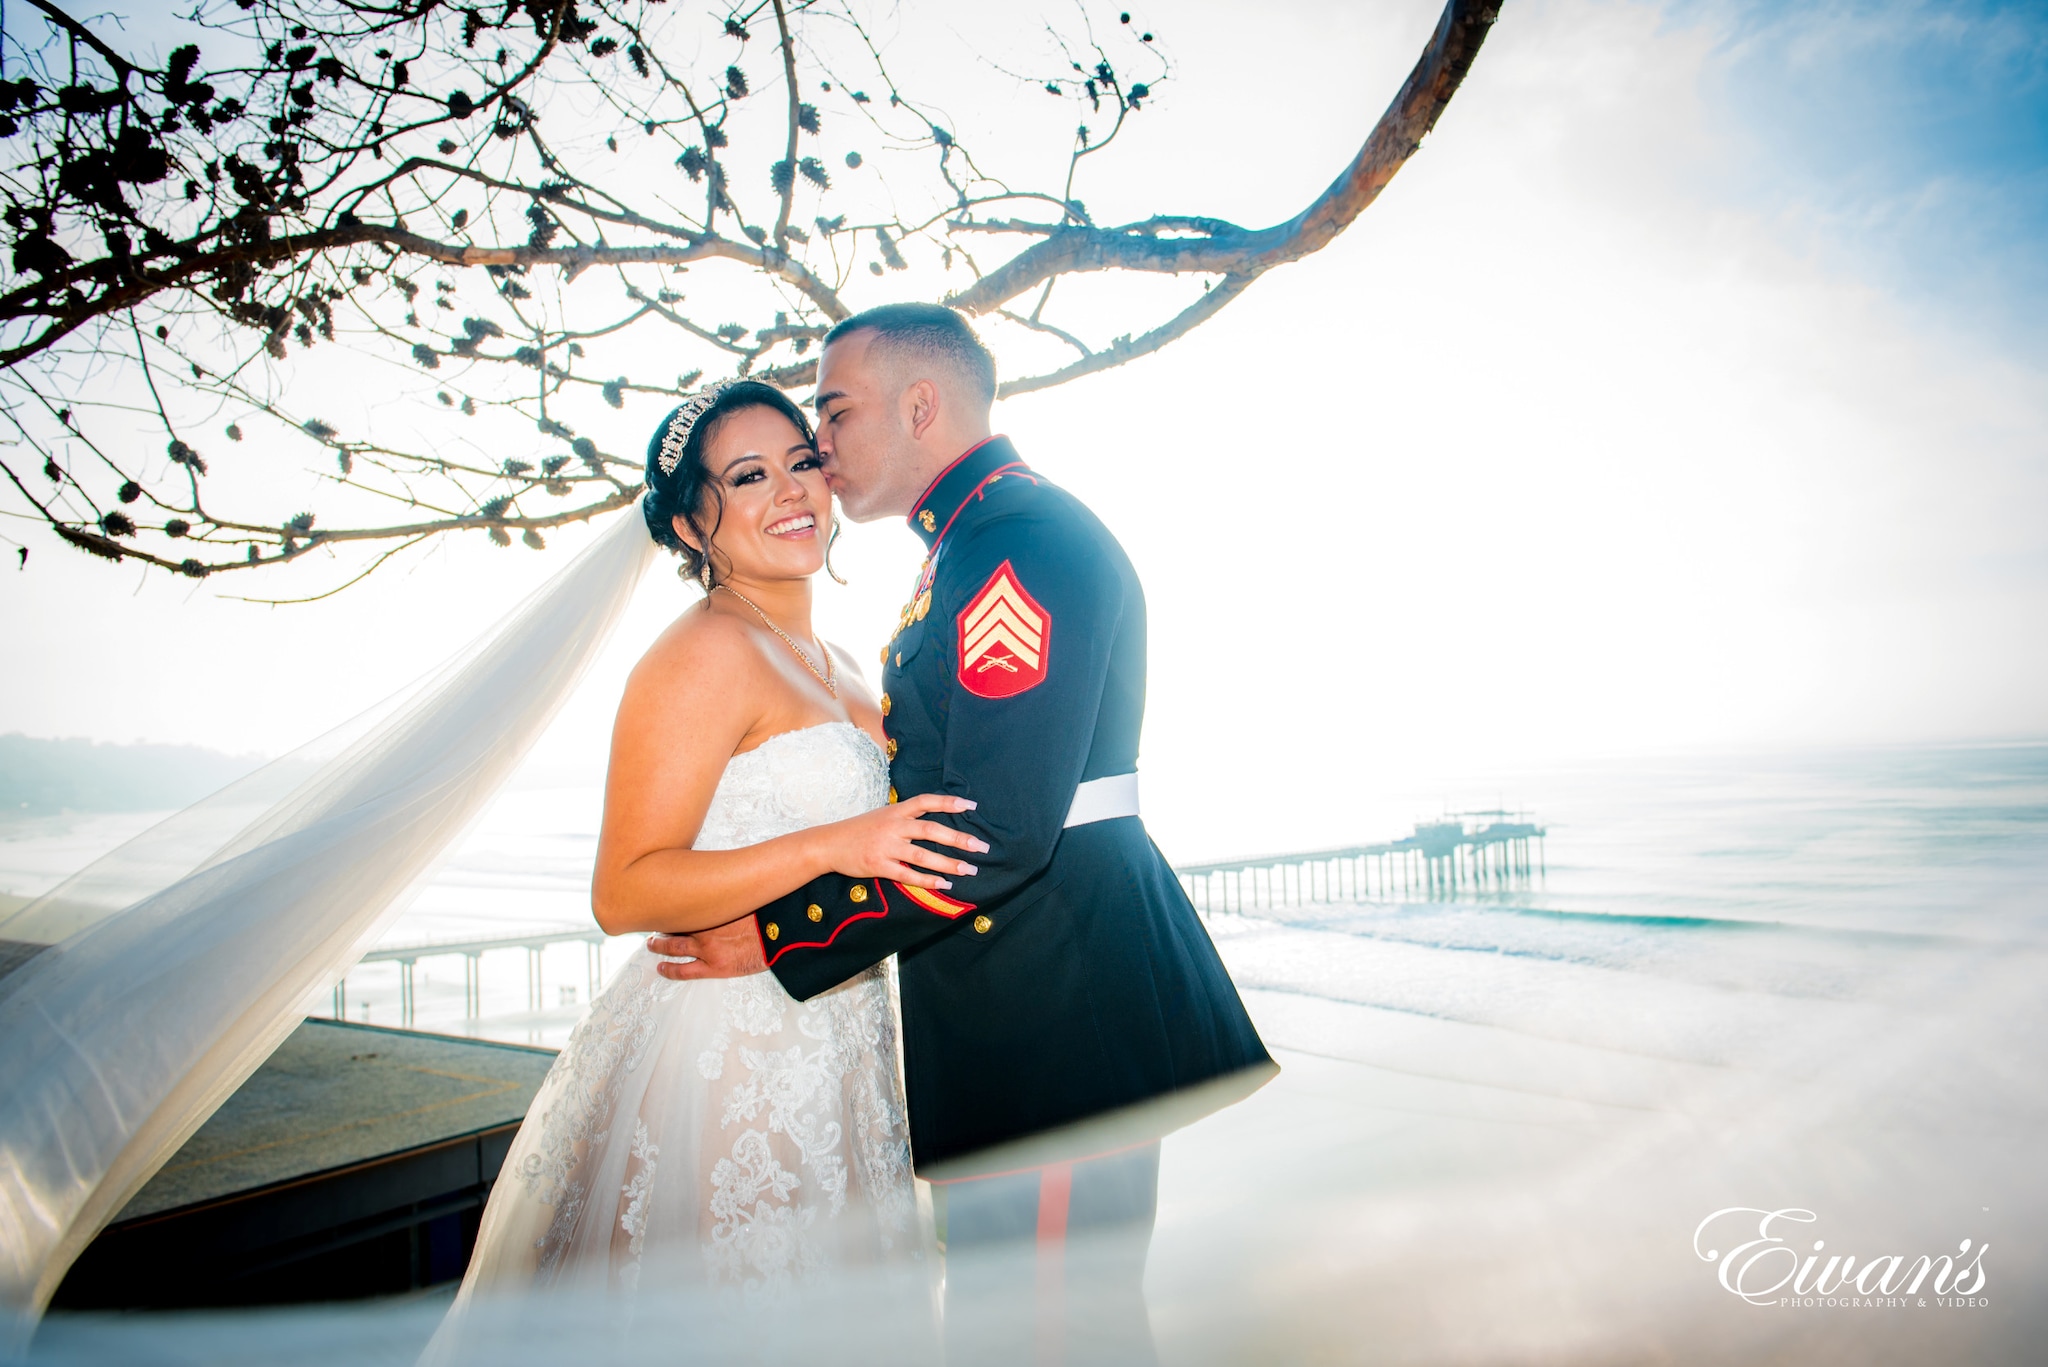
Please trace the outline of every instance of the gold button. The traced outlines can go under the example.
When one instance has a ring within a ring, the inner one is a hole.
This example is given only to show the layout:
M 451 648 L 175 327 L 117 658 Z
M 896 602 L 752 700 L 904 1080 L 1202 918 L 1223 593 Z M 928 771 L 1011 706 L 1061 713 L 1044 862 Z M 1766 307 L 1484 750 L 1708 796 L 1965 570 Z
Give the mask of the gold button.
M 878 663 L 886 666 L 888 659 L 888 649 L 886 644 L 880 652 L 878 658 Z
M 882 716 L 886 718 L 890 715 L 892 708 L 892 701 L 890 695 L 885 692 L 880 699 L 880 709 Z
M 779 938 L 779 926 L 775 923 L 768 923 L 765 928 L 765 933 L 768 939 L 773 941 Z
M 936 520 L 932 511 L 927 509 L 921 511 L 918 515 L 919 521 L 927 532 L 935 531 Z
M 892 804 L 899 802 L 898 792 L 895 787 L 891 785 L 888 795 L 888 801 Z
M 898 743 L 895 738 L 891 737 L 886 741 L 885 751 L 889 760 L 893 761 L 898 752 Z
M 921 621 L 926 617 L 930 609 L 932 600 L 931 590 L 927 590 L 917 598 L 915 605 L 915 619 Z
M 977 933 L 986 934 L 992 927 L 992 920 L 987 915 L 977 915 L 972 924 Z
M 807 907 L 806 914 L 809 920 L 814 923 L 822 921 L 823 916 L 823 912 L 821 907 L 816 904 L 812 904 Z
M 864 884 L 856 884 L 849 889 L 847 894 L 850 900 L 856 903 L 864 903 L 868 897 L 868 890 Z
M 902 656 L 900 652 L 898 652 L 895 658 L 896 665 L 900 668 L 902 664 Z

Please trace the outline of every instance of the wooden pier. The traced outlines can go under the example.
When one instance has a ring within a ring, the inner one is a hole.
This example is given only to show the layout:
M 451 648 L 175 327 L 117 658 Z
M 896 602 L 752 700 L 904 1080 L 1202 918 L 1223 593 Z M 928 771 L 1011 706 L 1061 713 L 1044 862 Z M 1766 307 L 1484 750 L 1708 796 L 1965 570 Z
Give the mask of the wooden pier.
M 480 966 L 483 953 L 508 949 L 524 949 L 527 953 L 528 1010 L 542 1010 L 542 950 L 552 943 L 580 941 L 586 944 L 586 1000 L 594 999 L 600 988 L 602 948 L 609 937 L 593 923 L 578 926 L 538 927 L 503 937 L 453 939 L 376 948 L 362 956 L 358 963 L 396 962 L 400 969 L 400 1010 L 402 1027 L 411 1028 L 415 1019 L 414 966 L 420 959 L 461 955 L 465 963 L 465 1018 L 473 1020 L 481 1016 Z M 346 1020 L 346 975 L 335 982 L 333 1019 Z
M 1452 814 L 1439 821 L 1418 823 L 1411 835 L 1389 842 L 1174 867 L 1191 901 L 1201 913 L 1303 904 L 1376 900 L 1440 900 L 1466 893 L 1503 891 L 1526 886 L 1546 873 L 1542 842 L 1547 830 L 1519 813 L 1490 811 Z

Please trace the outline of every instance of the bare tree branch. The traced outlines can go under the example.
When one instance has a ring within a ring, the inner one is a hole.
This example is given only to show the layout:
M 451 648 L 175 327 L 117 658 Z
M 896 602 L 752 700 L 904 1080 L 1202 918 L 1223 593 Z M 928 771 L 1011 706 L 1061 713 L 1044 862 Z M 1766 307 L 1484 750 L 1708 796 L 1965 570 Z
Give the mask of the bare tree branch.
M 30 4 L 45 15 L 49 20 L 78 41 L 83 42 L 108 63 L 124 86 L 134 70 L 133 66 L 117 52 L 108 46 L 86 26 L 46 0 L 29 0 Z
M 1169 322 L 1133 340 L 1127 336 L 1116 339 L 1106 349 L 1089 355 L 1056 372 L 1002 383 L 997 396 L 1009 397 L 1053 387 L 1080 377 L 1112 368 L 1156 351 L 1206 321 L 1244 291 L 1258 278 L 1258 271 L 1229 275 L 1205 292 L 1199 300 Z
M 1450 0 L 1428 45 L 1404 85 L 1349 165 L 1318 199 L 1288 221 L 1263 230 L 1248 231 L 1220 221 L 1201 219 L 1152 220 L 1122 228 L 1060 227 L 968 288 L 949 296 L 946 302 L 968 313 L 987 313 L 1039 284 L 1064 275 L 1111 269 L 1171 273 L 1255 273 L 1308 256 L 1324 247 L 1374 201 L 1431 130 L 1466 75 L 1498 13 L 1498 0 Z M 1167 226 L 1187 229 L 1193 236 L 1161 236 Z
M 802 104 L 798 87 L 794 45 L 783 0 L 772 0 L 779 34 L 779 49 L 783 61 L 787 102 L 787 130 L 785 156 L 775 169 L 780 182 L 778 214 L 772 236 L 778 250 L 786 247 L 797 172 L 797 154 Z
M 480 7 L 365 0 L 240 0 L 175 19 L 189 38 L 161 59 L 124 51 L 116 31 L 56 0 L 29 0 L 47 36 L 9 35 L 10 73 L 0 87 L 0 210 L 11 248 L 0 268 L 0 413 L 16 438 L 0 443 L 0 512 L 42 523 L 73 549 L 191 577 L 331 561 L 341 582 L 253 601 L 311 601 L 347 586 L 404 551 L 458 531 L 543 549 L 545 531 L 620 510 L 640 495 L 640 463 L 586 437 L 644 398 L 667 405 L 714 373 L 743 373 L 792 390 L 815 382 L 820 339 L 853 311 L 849 291 L 878 277 L 985 318 L 995 346 L 1068 361 L 1003 385 L 1005 396 L 1042 390 L 1149 355 L 1203 324 L 1268 270 L 1320 250 L 1371 204 L 1433 126 L 1469 69 L 1498 8 L 1491 0 L 1451 0 L 1408 80 L 1342 175 L 1299 215 L 1262 231 L 1183 211 L 1102 227 L 1078 197 L 1082 176 L 1111 161 L 1171 73 L 1152 36 L 1123 15 L 1104 37 L 1053 38 L 1049 72 L 1002 71 L 1077 116 L 1058 184 L 1011 184 L 896 78 L 853 1 L 529 0 Z M 1203 275 L 1208 282 L 1169 318 L 1103 343 L 1078 324 L 1087 277 L 1104 270 Z M 318 509 L 274 506 L 278 482 L 251 473 L 296 451 L 316 458 Z M 748 68 L 752 26 L 773 17 L 782 99 L 769 100 Z M 860 144 L 892 153 L 884 184 Z M 765 168 L 734 149 L 779 148 Z M 307 411 L 346 398 L 352 413 Z M 201 44 L 235 54 L 207 65 Z

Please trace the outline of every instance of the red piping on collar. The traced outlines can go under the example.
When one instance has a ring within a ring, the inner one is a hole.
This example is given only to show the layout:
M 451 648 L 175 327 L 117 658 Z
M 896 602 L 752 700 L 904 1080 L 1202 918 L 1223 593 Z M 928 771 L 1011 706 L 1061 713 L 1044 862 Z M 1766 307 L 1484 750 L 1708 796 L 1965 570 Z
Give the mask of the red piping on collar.
M 919 496 L 913 503 L 912 512 L 906 515 L 906 523 L 914 524 L 915 515 L 940 482 L 958 466 L 983 447 L 1004 434 L 994 434 L 969 448 L 935 475 Z
M 1024 461 L 1017 460 L 996 468 L 992 471 L 964 497 L 934 538 L 931 548 L 934 554 L 955 521 L 968 502 L 983 494 L 987 486 L 1000 476 L 1021 470 L 1029 470 Z

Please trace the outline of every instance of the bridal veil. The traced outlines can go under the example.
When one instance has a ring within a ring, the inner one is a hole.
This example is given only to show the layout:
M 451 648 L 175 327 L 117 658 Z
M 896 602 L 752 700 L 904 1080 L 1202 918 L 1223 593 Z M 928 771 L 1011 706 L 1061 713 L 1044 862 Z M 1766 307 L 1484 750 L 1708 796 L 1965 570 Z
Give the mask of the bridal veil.
M 479 813 L 558 710 L 621 616 L 655 549 L 635 508 L 515 610 L 412 689 L 135 837 L 0 923 L 0 1293 L 7 1346 L 19 1351 L 73 1260 L 177 1149 L 298 1025 L 309 997 L 350 965 L 404 904 L 408 892 Z

